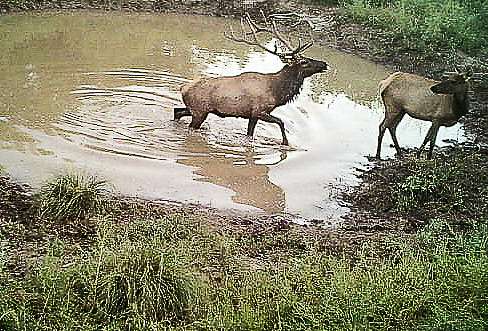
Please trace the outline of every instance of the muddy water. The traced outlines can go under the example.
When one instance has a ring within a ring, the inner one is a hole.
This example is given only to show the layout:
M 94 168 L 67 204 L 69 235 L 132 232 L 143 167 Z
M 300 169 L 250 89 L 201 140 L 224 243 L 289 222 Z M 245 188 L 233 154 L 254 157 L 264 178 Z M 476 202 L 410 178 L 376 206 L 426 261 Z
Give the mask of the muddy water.
M 294 103 L 273 112 L 285 122 L 291 147 L 280 147 L 281 135 L 277 126 L 259 122 L 253 141 L 245 136 L 247 121 L 240 119 L 221 119 L 210 115 L 200 131 L 190 132 L 187 128 L 189 120 L 172 121 L 172 107 L 180 104 L 179 87 L 188 80 L 204 76 L 232 75 L 245 71 L 275 72 L 282 67 L 280 61 L 271 55 L 223 39 L 222 32 L 231 21 L 207 17 L 168 15 L 164 16 L 85 12 L 73 14 L 18 15 L 0 17 L 0 162 L 13 176 L 36 186 L 60 171 L 78 169 L 108 178 L 120 193 L 155 199 L 199 203 L 213 207 L 259 213 L 285 213 L 306 219 L 337 219 L 348 210 L 336 200 L 337 189 L 356 183 L 355 168 L 367 166 L 366 156 L 374 154 L 378 125 L 383 115 L 375 99 L 377 82 L 390 73 L 384 68 L 355 57 L 324 48 L 311 48 L 306 55 L 330 62 L 333 70 L 307 80 L 300 96 Z M 406 147 L 420 144 L 429 125 L 415 120 L 404 120 L 398 130 L 399 142 Z M 463 131 L 458 126 L 441 130 L 438 139 L 463 139 Z M 387 136 L 384 143 L 384 155 L 394 155 Z

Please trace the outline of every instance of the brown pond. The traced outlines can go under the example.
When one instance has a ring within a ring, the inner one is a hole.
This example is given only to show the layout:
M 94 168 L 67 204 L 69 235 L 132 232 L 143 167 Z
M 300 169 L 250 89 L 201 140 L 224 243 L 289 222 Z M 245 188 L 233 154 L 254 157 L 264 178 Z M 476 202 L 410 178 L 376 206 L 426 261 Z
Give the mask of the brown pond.
M 186 80 L 204 76 L 232 75 L 248 70 L 271 72 L 279 70 L 283 64 L 272 55 L 226 40 L 222 33 L 232 20 L 197 16 L 78 12 L 73 14 L 14 15 L 0 17 L 0 164 L 15 178 L 37 186 L 50 177 L 63 171 L 82 170 L 108 179 L 121 194 L 155 199 L 197 203 L 218 208 L 257 213 L 289 214 L 301 219 L 339 219 L 347 210 L 335 197 L 339 188 L 356 183 L 355 168 L 367 166 L 367 156 L 374 154 L 378 125 L 383 113 L 376 100 L 377 82 L 389 74 L 385 68 L 356 57 L 325 48 L 311 48 L 306 55 L 329 62 L 334 69 L 307 80 L 300 96 L 294 103 L 277 109 L 273 114 L 283 119 L 287 128 L 291 148 L 282 148 L 279 127 L 259 122 L 254 141 L 246 138 L 247 121 L 240 119 L 222 119 L 211 115 L 200 131 L 188 132 L 188 119 L 172 122 L 172 107 L 179 104 L 179 88 Z M 402 146 L 418 146 L 429 124 L 409 119 L 400 124 L 398 135 Z M 438 143 L 445 139 L 464 139 L 463 130 L 456 126 L 439 132 Z M 386 135 L 384 153 L 393 156 L 388 135 Z

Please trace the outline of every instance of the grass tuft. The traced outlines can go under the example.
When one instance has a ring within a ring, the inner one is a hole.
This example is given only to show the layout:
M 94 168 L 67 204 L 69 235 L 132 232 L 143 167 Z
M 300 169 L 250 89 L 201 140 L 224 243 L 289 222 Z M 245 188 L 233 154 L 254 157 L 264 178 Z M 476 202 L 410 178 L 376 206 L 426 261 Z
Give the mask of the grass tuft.
M 100 259 L 96 266 L 96 272 L 92 274 L 94 284 L 90 286 L 92 295 L 91 304 L 99 320 L 120 320 L 139 321 L 150 323 L 164 322 L 168 324 L 172 324 L 184 321 L 190 313 L 190 305 L 193 295 L 192 283 L 180 274 L 171 258 L 160 252 L 151 248 L 135 245 L 129 245 L 118 252 L 100 252 Z M 95 267 L 94 263 L 90 267 Z
M 106 206 L 106 199 L 109 193 L 107 181 L 92 176 L 71 173 L 59 176 L 44 185 L 37 196 L 40 217 L 56 221 L 78 221 L 86 219 L 97 212 L 103 211 Z

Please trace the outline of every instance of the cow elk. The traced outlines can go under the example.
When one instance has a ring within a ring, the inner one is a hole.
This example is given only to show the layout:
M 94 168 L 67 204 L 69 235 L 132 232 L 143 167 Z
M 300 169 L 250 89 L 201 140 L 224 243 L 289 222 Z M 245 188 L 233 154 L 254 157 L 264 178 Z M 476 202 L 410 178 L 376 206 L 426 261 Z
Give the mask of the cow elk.
M 278 29 L 276 20 L 272 17 L 264 17 L 264 23 L 258 24 L 248 15 L 241 19 L 241 32 L 238 37 L 233 30 L 225 34 L 227 38 L 236 42 L 256 46 L 280 58 L 286 64 L 279 72 L 266 74 L 255 72 L 246 72 L 236 76 L 211 78 L 206 78 L 186 84 L 181 89 L 183 101 L 186 108 L 174 108 L 174 117 L 176 121 L 184 116 L 193 116 L 189 128 L 198 129 L 210 113 L 223 117 L 237 117 L 249 119 L 247 132 L 247 136 L 253 136 L 254 130 L 258 120 L 276 124 L 280 126 L 284 146 L 288 144 L 284 125 L 281 119 L 270 114 L 274 109 L 291 101 L 299 94 L 305 78 L 324 71 L 329 67 L 326 62 L 303 57 L 301 53 L 313 45 L 313 41 L 302 44 L 300 39 L 297 47 L 292 47 L 291 42 L 284 37 Z M 268 48 L 258 39 L 263 33 L 270 34 L 276 40 L 274 47 Z M 293 28 L 305 22 L 299 21 Z
M 472 72 L 459 73 L 456 69 L 456 73 L 450 73 L 443 81 L 436 81 L 408 73 L 396 72 L 379 83 L 379 92 L 385 107 L 385 117 L 379 127 L 379 131 L 376 158 L 380 159 L 382 139 L 387 128 L 390 132 L 397 154 L 401 157 L 401 152 L 396 135 L 396 128 L 406 113 L 413 118 L 431 122 L 432 124 L 426 136 L 417 153 L 419 159 L 422 151 L 429 141 L 430 145 L 427 159 L 431 158 L 438 131 L 441 126 L 449 127 L 457 123 L 460 118 L 468 112 L 469 106 L 468 92 L 469 86 L 468 80 L 472 77 Z

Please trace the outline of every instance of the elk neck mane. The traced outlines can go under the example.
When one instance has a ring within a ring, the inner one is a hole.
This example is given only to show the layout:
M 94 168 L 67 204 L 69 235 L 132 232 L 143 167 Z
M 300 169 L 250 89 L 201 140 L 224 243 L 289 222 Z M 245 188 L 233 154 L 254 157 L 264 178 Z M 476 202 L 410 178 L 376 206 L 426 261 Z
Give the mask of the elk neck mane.
M 454 105 L 453 109 L 456 116 L 459 118 L 463 116 L 468 113 L 469 107 L 469 97 L 466 89 L 466 91 L 462 93 L 457 93 L 453 95 L 453 99 Z
M 305 78 L 303 73 L 298 65 L 290 64 L 292 65 L 286 65 L 281 71 L 277 73 L 277 79 L 273 87 L 273 92 L 275 96 L 277 101 L 277 105 L 283 105 L 294 100 L 298 96 L 300 92 Z

